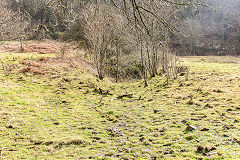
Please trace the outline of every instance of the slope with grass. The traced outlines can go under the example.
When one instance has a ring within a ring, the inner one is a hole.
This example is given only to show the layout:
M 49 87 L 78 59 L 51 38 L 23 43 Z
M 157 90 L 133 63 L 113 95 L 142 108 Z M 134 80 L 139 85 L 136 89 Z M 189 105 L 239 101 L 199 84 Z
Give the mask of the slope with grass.
M 26 61 L 40 63 L 41 58 L 53 57 L 55 55 L 23 53 L 0 53 L 6 71 L 0 70 L 0 155 L 2 159 L 225 159 L 240 159 L 240 81 L 240 65 L 235 57 L 231 62 L 224 63 L 225 56 L 221 58 L 211 57 L 199 57 L 181 58 L 181 63 L 190 67 L 190 73 L 187 81 L 182 76 L 166 85 L 163 77 L 156 77 L 149 80 L 149 87 L 144 87 L 142 81 L 114 83 L 106 79 L 100 81 L 93 75 L 73 65 L 34 65 L 36 72 L 29 69 L 23 73 L 23 69 Z

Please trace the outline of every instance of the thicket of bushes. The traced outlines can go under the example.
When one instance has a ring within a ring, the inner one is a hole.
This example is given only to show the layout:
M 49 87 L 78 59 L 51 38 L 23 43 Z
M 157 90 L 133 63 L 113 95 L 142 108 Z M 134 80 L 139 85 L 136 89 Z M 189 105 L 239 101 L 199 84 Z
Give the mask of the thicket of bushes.
M 105 0 L 92 1 L 82 0 L 3 0 L 1 5 L 0 28 L 6 28 L 1 30 L 0 39 L 34 39 L 51 38 L 72 41 L 78 41 L 85 46 L 93 58 L 97 69 L 99 78 L 109 75 L 116 78 L 116 81 L 125 77 L 137 78 L 141 77 L 145 79 L 145 83 L 147 86 L 147 77 L 156 75 L 160 73 L 166 73 L 167 79 L 177 77 L 176 57 L 172 54 L 175 52 L 179 55 L 200 55 L 206 53 L 206 50 L 220 54 L 225 54 L 228 49 L 233 54 L 239 54 L 239 20 L 230 18 L 231 14 L 220 9 L 218 13 L 209 7 L 203 7 L 206 1 L 193 1 L 189 0 L 176 2 L 163 0 L 113 0 L 109 1 Z M 240 15 L 237 9 L 234 15 Z M 212 6 L 216 8 L 220 5 L 215 3 L 216 4 Z M 13 23 L 12 18 L 16 17 Z M 222 20 L 228 18 L 229 20 L 224 21 Z M 214 21 L 214 25 L 210 24 Z

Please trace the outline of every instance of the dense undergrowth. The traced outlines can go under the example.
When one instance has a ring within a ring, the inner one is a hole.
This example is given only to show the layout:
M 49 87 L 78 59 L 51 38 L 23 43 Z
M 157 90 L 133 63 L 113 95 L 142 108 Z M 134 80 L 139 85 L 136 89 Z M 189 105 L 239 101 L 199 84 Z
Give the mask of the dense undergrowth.
M 53 55 L 43 55 L 26 53 L 20 54 L 1 53 L 0 55 L 6 70 L 0 70 L 0 153 L 1 159 L 225 159 L 240 159 L 240 98 L 240 64 L 231 62 L 223 63 L 226 57 L 199 57 L 181 58 L 181 63 L 190 67 L 190 73 L 187 81 L 182 76 L 166 85 L 163 77 L 158 76 L 149 80 L 149 86 L 144 88 L 143 81 L 114 83 L 107 79 L 101 80 L 77 67 L 57 67 L 53 68 L 45 66 L 44 74 L 34 73 L 20 73 L 22 60 L 36 60 L 43 57 L 48 57 Z

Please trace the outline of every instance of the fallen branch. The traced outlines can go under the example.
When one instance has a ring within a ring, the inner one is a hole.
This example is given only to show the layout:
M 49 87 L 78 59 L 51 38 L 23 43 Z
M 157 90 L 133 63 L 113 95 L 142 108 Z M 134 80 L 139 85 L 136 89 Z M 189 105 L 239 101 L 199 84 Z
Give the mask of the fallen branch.
M 117 97 L 117 99 L 121 99 L 125 97 L 129 98 L 133 98 L 133 94 L 127 94 L 129 93 L 122 95 L 121 95 Z

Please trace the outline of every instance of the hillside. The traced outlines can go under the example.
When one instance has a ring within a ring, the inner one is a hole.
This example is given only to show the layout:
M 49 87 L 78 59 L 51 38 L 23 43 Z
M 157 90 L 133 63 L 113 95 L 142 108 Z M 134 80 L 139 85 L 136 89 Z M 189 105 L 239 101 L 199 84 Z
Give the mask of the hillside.
M 240 58 L 232 57 L 180 57 L 180 64 L 190 66 L 190 73 L 187 81 L 184 76 L 179 76 L 177 80 L 173 80 L 167 85 L 164 78 L 160 75 L 149 80 L 149 87 L 144 87 L 142 80 L 129 82 L 114 83 L 107 79 L 100 80 L 93 74 L 94 70 L 93 66 L 86 61 L 56 57 L 54 54 L 18 53 L 0 53 L 0 57 L 3 62 L 0 66 L 0 155 L 1 159 L 225 159 L 235 159 L 240 158 L 240 98 Z M 5 71 L 1 70 L 3 64 Z

